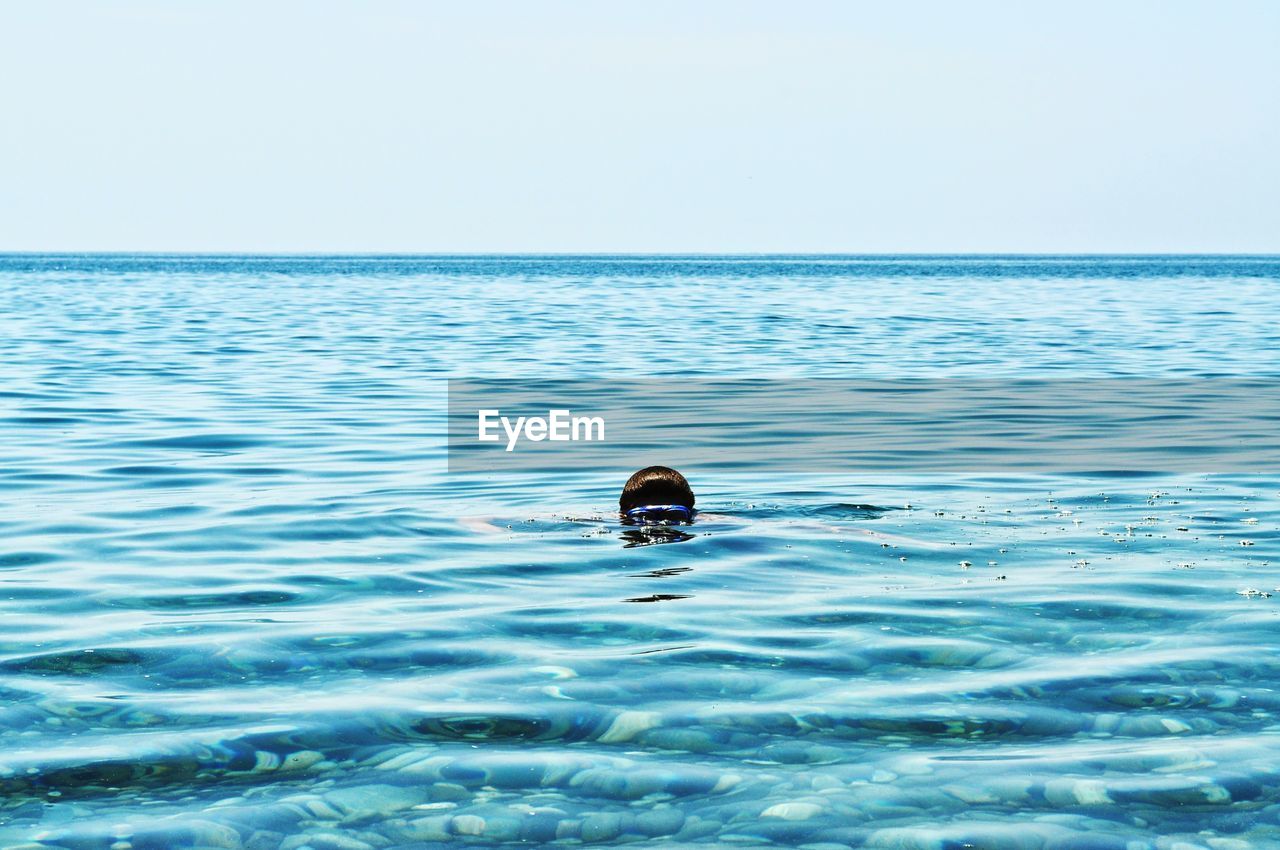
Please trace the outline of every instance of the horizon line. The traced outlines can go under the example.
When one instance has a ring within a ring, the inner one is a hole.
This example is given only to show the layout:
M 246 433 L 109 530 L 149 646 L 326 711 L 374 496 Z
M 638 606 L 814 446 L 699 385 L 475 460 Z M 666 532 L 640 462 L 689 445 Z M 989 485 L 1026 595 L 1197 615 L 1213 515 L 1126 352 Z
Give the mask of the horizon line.
M 417 252 L 383 251 L 307 251 L 77 250 L 0 250 L 0 257 L 211 257 L 272 258 L 591 258 L 615 257 L 636 258 L 779 258 L 788 257 L 821 258 L 924 258 L 951 257 L 980 258 L 1151 258 L 1168 257 L 1201 258 L 1211 257 L 1280 258 L 1280 252 L 1228 251 L 1186 251 L 1094 252 L 1050 251 L 1036 252 L 982 251 L 770 251 L 759 252 L 673 251 L 447 251 Z

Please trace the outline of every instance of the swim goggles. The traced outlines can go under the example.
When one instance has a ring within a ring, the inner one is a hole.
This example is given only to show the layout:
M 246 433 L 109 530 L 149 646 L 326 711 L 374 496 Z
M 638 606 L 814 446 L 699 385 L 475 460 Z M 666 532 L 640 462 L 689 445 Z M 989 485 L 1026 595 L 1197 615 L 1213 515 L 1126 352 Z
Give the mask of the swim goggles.
M 644 524 L 674 523 L 679 522 L 691 522 L 695 513 L 694 509 L 683 505 L 644 505 L 627 510 L 624 515 L 625 521 Z

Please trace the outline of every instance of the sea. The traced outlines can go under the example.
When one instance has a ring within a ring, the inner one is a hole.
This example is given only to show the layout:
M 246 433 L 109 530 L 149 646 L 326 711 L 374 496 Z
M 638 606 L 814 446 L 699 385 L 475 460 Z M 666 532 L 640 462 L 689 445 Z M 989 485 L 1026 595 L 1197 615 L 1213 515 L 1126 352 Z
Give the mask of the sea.
M 981 381 L 1218 382 L 1280 379 L 1280 257 L 1251 256 L 261 256 L 0 254 L 0 847 L 16 850 L 415 850 L 523 846 L 747 847 L 1050 850 L 1233 850 L 1280 847 L 1280 469 L 1061 472 L 947 467 L 947 447 L 920 440 L 911 469 L 772 464 L 753 471 L 749 444 L 736 465 L 684 466 L 703 514 L 692 525 L 646 529 L 617 523 L 617 495 L 631 469 L 582 453 L 534 473 L 452 469 L 446 432 L 450 382 L 568 380 L 670 387 L 713 381 Z M 765 442 L 801 445 L 804 437 L 781 428 Z

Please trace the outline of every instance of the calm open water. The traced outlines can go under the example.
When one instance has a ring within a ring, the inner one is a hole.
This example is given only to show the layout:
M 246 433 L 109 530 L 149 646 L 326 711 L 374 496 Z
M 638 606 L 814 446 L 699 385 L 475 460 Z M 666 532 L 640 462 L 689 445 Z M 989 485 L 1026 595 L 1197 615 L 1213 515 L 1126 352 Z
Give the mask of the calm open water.
M 450 476 L 445 473 L 445 380 L 450 377 L 723 378 L 1280 377 L 1280 258 L 289 258 L 0 256 L 0 846 L 117 850 L 182 847 L 339 850 L 561 844 L 687 846 L 1229 850 L 1280 844 L 1280 474 L 1083 478 L 999 474 L 727 476 L 688 470 L 703 509 L 720 514 L 665 546 L 613 526 L 563 518 L 610 514 L 622 481 L 617 471 L 579 467 L 554 477 Z M 468 516 L 495 516 L 496 533 L 476 532 Z

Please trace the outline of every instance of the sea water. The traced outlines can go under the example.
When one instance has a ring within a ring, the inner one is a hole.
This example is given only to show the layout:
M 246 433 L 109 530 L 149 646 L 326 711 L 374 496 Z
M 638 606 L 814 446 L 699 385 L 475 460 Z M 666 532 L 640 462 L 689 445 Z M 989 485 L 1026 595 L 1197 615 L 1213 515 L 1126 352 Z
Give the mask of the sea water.
M 664 535 L 616 525 L 617 470 L 567 464 L 562 474 L 465 476 L 446 472 L 446 380 L 582 377 L 597 380 L 751 378 L 1216 380 L 1280 376 L 1280 260 L 1262 257 L 240 257 L 9 255 L 0 257 L 0 846 L 78 850 L 201 847 L 271 850 L 590 845 L 1190 850 L 1280 846 L 1280 473 L 1043 477 L 1005 472 L 737 474 L 687 468 L 708 519 Z

